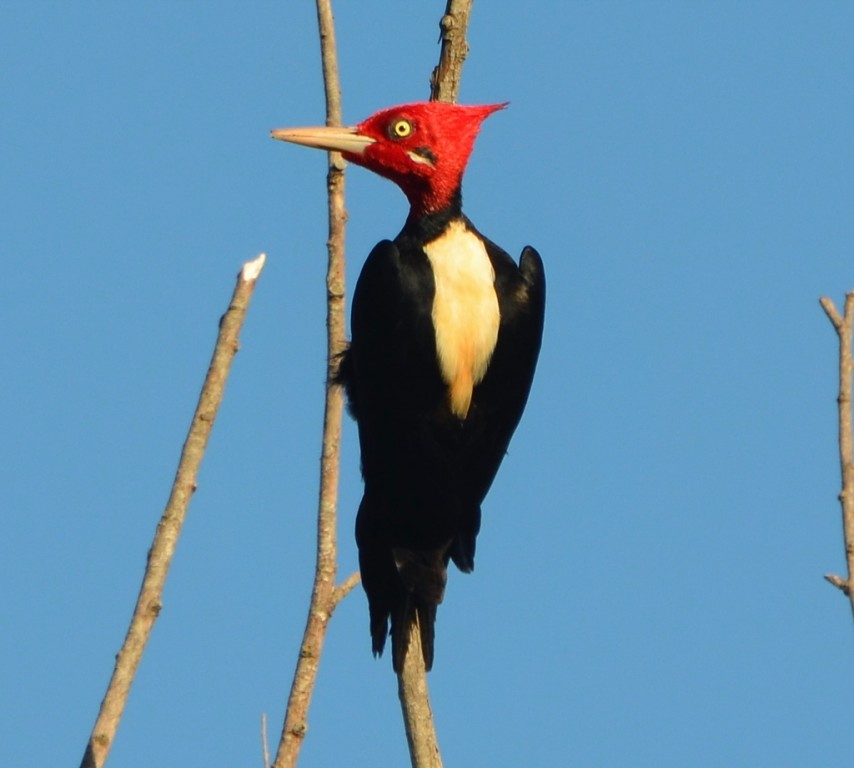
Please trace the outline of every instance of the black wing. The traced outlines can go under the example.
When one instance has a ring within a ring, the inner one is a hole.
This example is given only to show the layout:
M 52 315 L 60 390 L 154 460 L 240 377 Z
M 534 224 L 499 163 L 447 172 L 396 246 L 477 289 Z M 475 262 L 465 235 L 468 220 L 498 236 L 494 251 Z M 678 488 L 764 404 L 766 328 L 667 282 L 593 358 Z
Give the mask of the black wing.
M 495 285 L 501 317 L 496 347 L 484 379 L 474 390 L 471 408 L 465 426 L 467 447 L 464 470 L 460 475 L 460 490 L 468 516 L 451 553 L 455 563 L 461 570 L 468 572 L 474 568 L 475 541 L 480 525 L 480 505 L 488 492 L 507 450 L 511 438 L 520 420 L 529 395 L 541 344 L 545 303 L 545 279 L 542 261 L 538 253 L 529 246 L 523 250 L 518 266 L 508 254 L 495 244 L 485 239 L 487 250 L 495 271 Z
M 448 470 L 449 459 L 431 427 L 437 412 L 441 411 L 446 397 L 436 361 L 435 338 L 432 324 L 433 278 L 427 258 L 419 251 L 402 250 L 387 240 L 374 247 L 363 268 L 353 298 L 351 345 L 342 363 L 341 377 L 347 389 L 351 409 L 358 423 L 365 490 L 357 518 L 356 532 L 363 584 L 368 597 L 374 654 L 382 653 L 391 616 L 394 666 L 399 667 L 405 651 L 400 641 L 406 637 L 413 610 L 418 613 L 426 668 L 432 665 L 433 629 L 437 604 L 441 602 L 445 583 L 445 552 L 456 528 L 456 503 Z
M 411 610 L 419 613 L 426 667 L 432 663 L 433 620 L 444 590 L 448 557 L 464 571 L 473 569 L 475 542 L 480 523 L 480 506 L 494 478 L 525 407 L 541 343 L 545 294 L 542 262 L 534 250 L 526 247 L 518 265 L 496 245 L 484 241 L 494 268 L 500 315 L 498 340 L 485 377 L 474 390 L 470 410 L 463 423 L 450 411 L 447 388 L 439 371 L 432 314 L 435 286 L 429 261 L 420 247 L 410 247 L 405 239 L 396 244 L 383 240 L 369 255 L 354 291 L 351 345 L 342 362 L 341 375 L 359 430 L 365 491 L 357 518 L 356 532 L 363 582 L 369 601 L 374 653 L 382 652 L 391 615 L 395 665 L 403 658 L 400 638 L 405 636 Z
M 471 473 L 478 484 L 475 493 L 482 499 L 486 495 L 511 438 L 520 420 L 529 395 L 541 345 L 544 320 L 545 296 L 545 278 L 541 257 L 531 246 L 523 249 L 518 267 L 508 255 L 497 246 L 487 240 L 487 249 L 496 272 L 496 289 L 501 317 L 496 348 L 484 379 L 475 390 L 473 397 L 477 427 L 483 433 L 482 471 Z

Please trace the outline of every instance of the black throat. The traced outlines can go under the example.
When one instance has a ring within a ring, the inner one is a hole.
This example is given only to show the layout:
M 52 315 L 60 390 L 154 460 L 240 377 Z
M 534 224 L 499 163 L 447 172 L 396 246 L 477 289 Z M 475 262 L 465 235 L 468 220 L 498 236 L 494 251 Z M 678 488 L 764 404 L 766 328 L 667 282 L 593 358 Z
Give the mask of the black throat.
M 401 231 L 396 240 L 405 240 L 423 245 L 431 242 L 441 235 L 452 221 L 465 218 L 462 213 L 462 198 L 461 191 L 459 187 L 452 197 L 449 205 L 438 211 L 422 214 L 416 214 L 411 211 Z

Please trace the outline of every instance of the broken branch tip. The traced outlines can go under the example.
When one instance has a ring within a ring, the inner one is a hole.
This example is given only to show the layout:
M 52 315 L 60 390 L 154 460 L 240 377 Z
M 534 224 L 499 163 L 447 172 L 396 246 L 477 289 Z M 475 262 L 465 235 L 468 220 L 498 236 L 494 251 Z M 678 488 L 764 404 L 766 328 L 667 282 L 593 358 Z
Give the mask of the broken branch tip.
M 262 252 L 254 259 L 246 262 L 241 269 L 240 279 L 245 282 L 256 281 L 264 266 L 266 259 L 266 254 Z

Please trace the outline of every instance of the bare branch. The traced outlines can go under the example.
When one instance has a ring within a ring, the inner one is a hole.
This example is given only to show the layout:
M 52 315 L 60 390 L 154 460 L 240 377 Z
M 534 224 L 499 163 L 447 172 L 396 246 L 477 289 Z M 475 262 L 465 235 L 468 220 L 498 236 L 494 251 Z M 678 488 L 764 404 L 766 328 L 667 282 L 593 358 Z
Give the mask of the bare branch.
M 852 433 L 852 375 L 854 375 L 854 362 L 852 362 L 852 339 L 854 339 L 854 292 L 849 292 L 846 296 L 843 316 L 840 315 L 832 301 L 826 297 L 821 298 L 821 304 L 837 332 L 839 340 L 839 360 L 838 433 L 842 487 L 839 497 L 842 509 L 843 528 L 848 575 L 846 581 L 837 576 L 827 575 L 825 578 L 848 595 L 854 613 L 854 538 L 854 437 Z
M 330 151 L 327 176 L 329 228 L 327 282 L 327 376 L 319 493 L 316 571 L 307 621 L 296 667 L 280 741 L 273 768 L 293 768 L 296 764 L 307 728 L 308 711 L 315 683 L 328 622 L 342 593 L 336 590 L 337 548 L 336 518 L 343 397 L 342 389 L 335 381 L 339 359 L 346 346 L 344 301 L 345 293 L 345 271 L 344 248 L 346 216 L 344 193 L 344 163 L 339 153 Z M 330 0 L 316 0 L 326 100 L 327 125 L 341 125 L 341 99 L 334 24 Z
M 421 639 L 417 623 L 414 619 L 408 626 L 409 638 L 404 655 L 402 668 L 398 676 L 398 691 L 413 768 L 441 768 L 442 764 L 429 698 L 425 669 L 421 648 Z M 439 63 L 431 76 L 431 100 L 453 102 L 457 100 L 463 63 L 468 52 L 466 36 L 473 0 L 448 0 L 445 13 L 440 22 L 442 33 L 442 45 Z
M 456 102 L 458 98 L 462 69 L 469 50 L 466 36 L 473 0 L 448 0 L 445 12 L 440 21 L 441 38 L 442 44 L 439 62 L 431 76 L 431 101 Z
M 101 768 L 107 760 L 137 669 L 155 622 L 161 610 L 164 586 L 192 495 L 196 488 L 196 479 L 224 392 L 226 382 L 233 359 L 239 347 L 239 335 L 256 283 L 266 257 L 261 253 L 256 259 L 246 263 L 240 273 L 230 305 L 220 322 L 219 333 L 213 355 L 183 449 L 169 499 L 156 531 L 148 556 L 143 581 L 125 640 L 116 658 L 115 667 L 83 758 L 80 768 Z
M 442 768 L 443 764 L 439 750 L 428 690 L 417 618 L 409 623 L 409 636 L 402 669 L 398 677 L 398 693 L 401 704 L 412 768 Z M 413 611 L 413 618 L 417 617 L 417 613 Z

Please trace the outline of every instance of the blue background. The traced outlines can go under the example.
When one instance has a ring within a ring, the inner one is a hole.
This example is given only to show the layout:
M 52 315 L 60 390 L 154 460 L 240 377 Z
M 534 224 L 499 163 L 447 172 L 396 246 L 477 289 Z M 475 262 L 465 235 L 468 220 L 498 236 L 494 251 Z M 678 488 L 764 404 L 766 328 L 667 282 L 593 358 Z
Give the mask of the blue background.
M 461 102 L 512 102 L 484 124 L 465 182 L 466 211 L 483 232 L 514 254 L 530 242 L 547 262 L 549 297 L 543 354 L 527 412 L 485 507 L 477 570 L 470 578 L 454 572 L 440 614 L 431 694 L 446 765 L 817 766 L 849 764 L 854 638 L 850 608 L 821 574 L 844 569 L 837 499 L 836 337 L 816 300 L 854 288 L 854 6 L 849 2 L 539 2 L 535 8 L 497 0 L 475 4 Z M 111 755 L 113 766 L 260 765 L 260 716 L 266 712 L 274 752 L 304 622 L 311 581 L 324 370 L 325 156 L 269 140 L 268 129 L 324 121 L 315 13 L 312 2 L 13 2 L 0 5 L 0 184 L 2 472 L 4 628 L 0 635 L 0 764 L 77 765 L 112 670 L 234 276 L 260 250 L 268 255 L 154 630 Z M 365 598 L 359 589 L 340 606 L 329 628 L 301 766 L 406 765 L 408 760 L 390 661 L 370 657 Z M 426 98 L 444 1 L 336 3 L 345 119 L 354 123 L 382 107 Z M 348 173 L 348 285 L 375 241 L 396 234 L 406 214 L 405 199 L 390 183 L 354 167 Z M 357 568 L 351 527 L 361 491 L 354 424 L 347 420 L 340 497 L 341 579 Z

